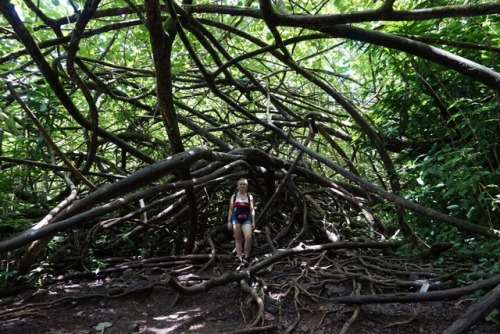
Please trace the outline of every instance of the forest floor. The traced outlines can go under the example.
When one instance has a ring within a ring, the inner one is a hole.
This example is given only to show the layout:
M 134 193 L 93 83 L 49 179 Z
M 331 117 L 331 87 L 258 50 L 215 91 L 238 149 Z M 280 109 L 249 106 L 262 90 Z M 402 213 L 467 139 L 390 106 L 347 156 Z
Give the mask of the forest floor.
M 263 302 L 260 314 L 256 301 L 242 287 L 242 282 L 233 282 L 213 287 L 205 292 L 193 295 L 180 295 L 165 284 L 165 274 L 173 270 L 157 267 L 111 273 L 97 278 L 79 278 L 54 280 L 11 297 L 0 299 L 0 333 L 45 333 L 49 334 L 76 333 L 267 333 L 343 333 L 385 333 L 426 334 L 441 333 L 457 320 L 475 300 L 468 295 L 453 301 L 436 301 L 409 303 L 389 303 L 367 304 L 361 306 L 341 304 L 330 301 L 334 297 L 369 293 L 373 285 L 354 283 L 353 279 L 336 279 L 333 272 L 320 278 L 311 271 L 300 270 L 301 262 L 297 265 L 289 261 L 259 273 L 258 278 L 250 283 Z M 500 334 L 500 324 L 482 319 L 466 332 L 472 334 Z M 192 284 L 204 278 L 197 274 L 199 266 L 183 266 L 178 272 L 176 279 L 180 281 L 190 276 Z M 211 275 L 221 275 L 215 267 L 204 273 L 206 279 Z M 229 270 L 245 270 L 232 263 L 228 266 Z M 357 275 L 357 282 L 364 282 L 361 277 Z M 349 269 L 347 261 L 342 268 Z M 256 321 L 258 313 L 262 317 Z M 253 322 L 252 328 L 247 326 Z

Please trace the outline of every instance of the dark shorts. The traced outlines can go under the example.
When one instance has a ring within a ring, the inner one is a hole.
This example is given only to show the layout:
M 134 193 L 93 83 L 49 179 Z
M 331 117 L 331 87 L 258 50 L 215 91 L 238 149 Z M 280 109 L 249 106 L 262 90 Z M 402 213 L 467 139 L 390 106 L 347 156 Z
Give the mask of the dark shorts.
M 233 213 L 231 217 L 231 221 L 233 225 L 238 224 L 244 225 L 249 224 L 251 224 L 251 218 L 250 214 L 249 214 L 247 219 L 243 221 L 238 219 L 236 216 L 237 215 Z

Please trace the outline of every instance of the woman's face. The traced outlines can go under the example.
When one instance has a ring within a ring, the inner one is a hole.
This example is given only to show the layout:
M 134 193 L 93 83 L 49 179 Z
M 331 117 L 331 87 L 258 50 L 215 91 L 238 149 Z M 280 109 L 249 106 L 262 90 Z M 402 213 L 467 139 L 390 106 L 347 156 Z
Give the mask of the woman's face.
M 241 181 L 238 181 L 237 186 L 238 184 L 238 189 L 241 190 L 247 190 L 248 184 L 248 182 L 243 180 L 239 180 Z

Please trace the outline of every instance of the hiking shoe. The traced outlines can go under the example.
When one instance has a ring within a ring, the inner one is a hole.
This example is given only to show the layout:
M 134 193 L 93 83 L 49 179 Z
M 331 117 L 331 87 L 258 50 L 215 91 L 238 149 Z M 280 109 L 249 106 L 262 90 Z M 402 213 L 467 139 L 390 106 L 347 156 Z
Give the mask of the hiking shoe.
M 242 263 L 240 264 L 242 264 L 246 267 L 247 265 L 248 267 L 250 263 L 246 260 L 248 259 L 242 258 L 240 262 Z

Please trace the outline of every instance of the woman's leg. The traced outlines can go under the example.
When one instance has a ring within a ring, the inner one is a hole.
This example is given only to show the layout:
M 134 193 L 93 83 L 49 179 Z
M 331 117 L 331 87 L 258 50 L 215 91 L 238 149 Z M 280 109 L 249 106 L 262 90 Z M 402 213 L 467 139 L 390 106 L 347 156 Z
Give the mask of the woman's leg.
M 235 239 L 236 249 L 237 257 L 238 259 L 242 259 L 242 244 L 243 240 L 242 225 L 240 224 L 233 224 L 233 231 Z
M 244 244 L 245 258 L 249 258 L 250 257 L 252 242 L 252 227 L 251 223 L 247 223 L 249 224 L 245 224 L 241 225 L 242 233 L 243 231 L 245 246 Z

